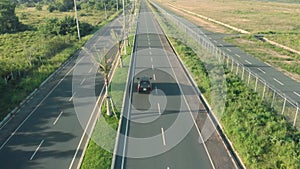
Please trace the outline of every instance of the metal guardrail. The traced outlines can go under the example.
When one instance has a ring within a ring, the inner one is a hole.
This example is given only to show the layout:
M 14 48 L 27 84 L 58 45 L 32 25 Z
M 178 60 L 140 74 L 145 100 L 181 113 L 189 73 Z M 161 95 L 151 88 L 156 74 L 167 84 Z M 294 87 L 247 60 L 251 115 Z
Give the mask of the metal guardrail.
M 181 29 L 184 34 L 195 41 L 215 57 L 224 63 L 229 70 L 234 73 L 251 88 L 256 92 L 278 113 L 282 114 L 286 119 L 289 122 L 298 129 L 300 128 L 300 118 L 298 115 L 300 110 L 300 105 L 294 100 L 288 97 L 277 89 L 271 84 L 267 83 L 264 79 L 257 74 L 252 71 L 247 67 L 239 62 L 232 56 L 228 54 L 222 49 L 212 43 L 205 33 L 199 29 L 192 29 L 197 26 L 192 26 L 185 21 L 184 19 L 170 14 L 159 6 L 153 3 L 152 3 L 164 16 L 167 19 L 173 23 L 177 28 Z

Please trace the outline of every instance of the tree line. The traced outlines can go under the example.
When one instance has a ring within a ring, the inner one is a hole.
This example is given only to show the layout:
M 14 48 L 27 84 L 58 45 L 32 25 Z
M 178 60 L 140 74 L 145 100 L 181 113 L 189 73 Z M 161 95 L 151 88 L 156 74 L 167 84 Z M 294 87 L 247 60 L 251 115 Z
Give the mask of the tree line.
M 52 72 L 60 66 L 68 57 L 73 55 L 82 45 L 87 39 L 84 35 L 90 35 L 99 25 L 88 24 L 90 15 L 93 19 L 95 10 L 98 15 L 105 12 L 98 12 L 96 6 L 97 3 L 93 4 L 92 1 L 77 1 L 78 10 L 84 10 L 88 12 L 80 12 L 86 14 L 85 18 L 88 18 L 87 22 L 81 22 L 79 18 L 80 31 L 82 39 L 78 42 L 77 34 L 76 21 L 74 17 L 66 13 L 65 17 L 61 17 L 60 12 L 57 8 L 52 15 L 49 11 L 49 17 L 45 17 L 42 20 L 38 19 L 39 12 L 35 11 L 33 15 L 27 15 L 31 10 L 27 10 L 27 5 L 31 2 L 30 8 L 35 8 L 38 10 L 37 6 L 42 6 L 42 13 L 45 13 L 45 9 L 49 9 L 50 4 L 64 4 L 68 10 L 72 12 L 74 3 L 63 3 L 66 2 L 75 2 L 72 0 L 55 0 L 51 1 L 31 0 L 1 0 L 0 3 L 0 91 L 1 95 L 0 100 L 0 120 L 17 105 Z M 106 18 L 103 16 L 98 16 L 98 23 L 105 23 Z M 26 12 L 21 14 L 21 18 L 16 17 L 21 13 L 16 13 L 16 9 Z M 30 16 L 32 18 L 22 18 L 22 14 Z M 117 10 L 112 7 L 109 13 L 113 13 Z M 83 6 L 89 3 L 93 6 Z M 115 0 L 111 0 L 110 3 L 115 2 Z M 89 8 L 88 11 L 83 8 Z M 39 22 L 35 23 L 37 19 Z M 53 16 L 59 16 L 58 18 Z M 22 23 L 23 21 L 26 25 Z
M 25 7 L 35 7 L 39 10 L 41 10 L 43 6 L 43 5 L 47 5 L 47 10 L 50 12 L 58 11 L 61 12 L 65 12 L 74 10 L 74 1 L 72 0 L 12 0 L 1 0 L 0 3 L 0 34 L 7 33 L 17 32 L 26 29 L 26 26 L 21 23 L 20 22 L 18 17 L 16 16 L 15 11 L 17 5 L 25 5 Z M 82 10 L 107 10 L 120 9 L 122 6 L 121 0 L 78 0 L 77 9 L 78 7 L 78 10 L 84 9 Z M 127 4 L 130 0 L 126 0 Z

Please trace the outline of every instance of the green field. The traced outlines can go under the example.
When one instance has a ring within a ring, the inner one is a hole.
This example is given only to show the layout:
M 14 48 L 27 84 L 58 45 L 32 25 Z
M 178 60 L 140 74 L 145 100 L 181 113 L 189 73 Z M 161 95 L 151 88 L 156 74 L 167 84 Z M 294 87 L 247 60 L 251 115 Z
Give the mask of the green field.
M 260 1 L 252 0 L 248 1 L 232 0 L 216 0 L 212 1 L 208 0 L 193 0 L 186 4 L 186 0 L 167 0 L 165 1 L 155 0 L 159 3 L 183 16 L 198 25 L 208 30 L 225 34 L 239 34 L 239 33 L 219 25 L 176 10 L 168 5 L 171 4 L 177 7 L 188 10 L 193 12 L 216 20 L 224 23 L 250 32 L 250 35 L 244 35 L 227 38 L 229 42 L 243 49 L 254 56 L 266 61 L 274 67 L 296 80 L 300 81 L 300 66 L 299 68 L 300 59 L 299 55 L 295 54 L 262 42 L 254 38 L 254 35 L 260 34 L 267 38 L 296 50 L 300 51 L 300 38 L 299 34 L 300 30 L 300 24 L 299 20 L 300 16 L 300 0 L 281 0 L 277 2 L 269 1 Z M 291 2 L 299 2 L 297 3 L 289 3 Z
M 88 11 L 84 10 L 79 11 L 79 19 L 80 23 L 87 23 L 93 26 L 94 29 L 89 34 L 78 41 L 77 34 L 58 35 L 52 34 L 50 35 L 41 33 L 40 28 L 41 26 L 46 24 L 52 18 L 57 18 L 57 20 L 62 20 L 68 16 L 74 17 L 74 12 L 58 12 L 56 11 L 49 13 L 44 5 L 43 10 L 38 10 L 35 8 L 26 8 L 21 5 L 16 8 L 16 14 L 19 18 L 20 22 L 27 27 L 25 31 L 18 32 L 7 34 L 0 34 L 0 86 L 0 91 L 1 95 L 0 100 L 0 121 L 24 99 L 35 89 L 53 72 L 72 55 L 91 37 L 92 33 L 101 27 L 116 16 L 116 11 L 108 11 L 110 17 L 107 21 L 103 11 L 95 10 Z M 6 82 L 6 76 L 10 76 L 10 80 Z

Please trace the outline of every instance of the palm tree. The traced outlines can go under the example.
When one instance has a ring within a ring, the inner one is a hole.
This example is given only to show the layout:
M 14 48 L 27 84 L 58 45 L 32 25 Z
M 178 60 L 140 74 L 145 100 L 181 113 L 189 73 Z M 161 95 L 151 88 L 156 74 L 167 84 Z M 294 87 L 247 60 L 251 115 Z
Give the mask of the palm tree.
M 111 116 L 111 103 L 109 94 L 108 90 L 109 86 L 109 74 L 111 67 L 111 62 L 109 58 L 108 60 L 106 55 L 104 55 L 100 60 L 100 55 L 99 51 L 96 51 L 97 55 L 97 57 L 93 56 L 84 46 L 83 49 L 91 58 L 93 62 L 97 64 L 99 66 L 99 70 L 102 75 L 104 80 L 105 90 L 105 96 L 106 100 L 107 110 L 106 114 L 109 116 Z M 104 53 L 105 52 L 106 50 L 104 49 Z

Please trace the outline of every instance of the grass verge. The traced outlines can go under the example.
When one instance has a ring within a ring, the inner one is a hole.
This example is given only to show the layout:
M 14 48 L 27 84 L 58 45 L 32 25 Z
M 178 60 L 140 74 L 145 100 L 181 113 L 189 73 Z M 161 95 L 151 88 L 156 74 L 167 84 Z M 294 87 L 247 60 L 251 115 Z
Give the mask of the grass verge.
M 299 55 L 292 53 L 288 51 L 260 41 L 254 38 L 254 34 L 260 34 L 269 39 L 299 51 L 300 47 L 299 31 L 300 27 L 299 22 L 295 21 L 299 19 L 300 13 L 299 9 L 300 3 L 289 3 L 294 0 L 280 0 L 281 4 L 275 1 L 251 1 L 247 2 L 236 0 L 219 0 L 211 1 L 207 0 L 199 1 L 193 0 L 189 3 L 187 3 L 183 0 L 173 1 L 172 0 L 160 1 L 156 0 L 157 2 L 170 9 L 194 23 L 213 32 L 220 32 L 224 34 L 236 34 L 236 32 L 226 29 L 222 26 L 196 17 L 171 8 L 170 8 L 169 4 L 194 12 L 233 26 L 251 32 L 251 35 L 236 36 L 225 39 L 232 44 L 239 47 L 254 56 L 266 62 L 296 80 L 300 82 L 300 70 L 299 66 L 300 60 Z
M 300 133 L 287 122 L 283 117 L 272 110 L 269 105 L 264 102 L 254 91 L 250 89 L 235 75 L 226 69 L 224 64 L 226 79 L 227 92 L 226 93 L 226 107 L 222 117 L 220 120 L 226 135 L 233 144 L 234 148 L 241 158 L 246 167 L 251 169 L 262 168 L 300 168 Z M 201 58 L 195 53 L 193 49 L 178 39 L 170 38 L 172 44 L 197 83 L 204 86 L 199 86 L 201 90 L 209 93 L 211 89 L 209 78 L 205 76 L 207 73 Z M 178 31 L 177 35 L 181 34 L 176 28 L 166 24 L 166 21 L 162 21 L 163 27 L 167 34 L 169 32 L 174 35 L 174 31 Z
M 0 121 L 10 112 L 16 107 L 33 91 L 52 73 L 56 70 L 68 59 L 75 54 L 77 50 L 81 48 L 92 35 L 92 34 L 85 36 L 79 41 L 74 37 L 70 35 L 62 36 L 56 36 L 49 38 L 43 37 L 38 31 L 33 29 L 33 30 L 11 34 L 4 34 L 0 35 L 0 66 L 0 73 L 7 72 L 13 72 L 15 76 L 12 80 L 5 84 L 4 80 L 0 76 L 0 91 L 1 95 L 0 100 Z M 17 9 L 19 14 L 22 10 L 24 15 L 29 14 L 33 17 L 20 19 L 21 21 L 33 27 L 38 27 L 35 21 L 42 25 L 44 16 L 44 14 L 42 20 L 38 17 L 47 12 L 45 11 L 37 11 L 34 9 Z M 94 27 L 98 30 L 117 16 L 120 13 L 116 12 L 111 15 L 106 21 L 104 18 L 98 18 L 98 24 Z M 49 15 L 55 17 L 62 17 L 71 13 L 51 13 L 45 16 L 49 18 Z M 87 22 L 95 22 L 95 18 L 90 19 L 86 18 Z M 41 56 L 40 61 L 37 56 Z
M 116 132 L 118 127 L 119 117 L 122 109 L 123 97 L 126 84 L 130 61 L 130 57 L 131 53 L 128 53 L 123 59 L 123 68 L 118 67 L 115 72 L 109 87 L 111 97 L 114 103 L 114 108 L 116 116 L 107 117 L 106 112 L 106 104 L 103 104 L 101 112 L 101 116 L 96 124 L 92 135 L 92 139 L 90 141 L 85 154 L 81 168 L 84 169 L 107 169 L 111 167 L 111 165 L 113 154 Z M 132 46 L 127 47 L 127 51 L 132 51 Z M 132 45 L 132 41 L 134 40 L 133 37 L 129 37 L 129 42 L 130 40 Z M 104 126 L 105 122 L 109 126 Z
M 300 66 L 299 68 L 300 60 L 300 56 L 283 49 L 261 41 L 255 38 L 251 35 L 243 35 L 245 36 L 233 37 L 229 37 L 225 38 L 226 41 L 240 48 L 253 56 L 258 58 L 263 61 L 268 63 L 274 67 L 284 72 L 296 80 L 300 81 Z

